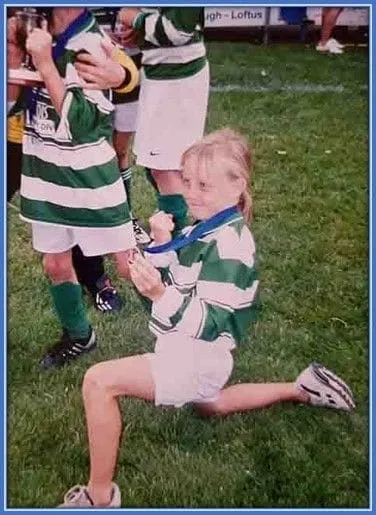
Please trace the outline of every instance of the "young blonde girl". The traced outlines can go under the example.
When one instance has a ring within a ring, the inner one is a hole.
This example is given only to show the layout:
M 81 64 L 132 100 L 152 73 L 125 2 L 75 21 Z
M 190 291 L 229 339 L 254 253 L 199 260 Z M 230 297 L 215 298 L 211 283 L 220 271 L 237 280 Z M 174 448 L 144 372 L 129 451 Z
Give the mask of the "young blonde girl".
M 303 371 L 295 382 L 257 384 L 247 383 L 225 387 L 233 368 L 232 350 L 245 335 L 255 312 L 258 281 L 255 265 L 255 247 L 252 235 L 246 224 L 250 217 L 252 207 L 247 185 L 251 169 L 251 156 L 246 140 L 231 130 L 223 129 L 209 135 L 186 151 L 182 159 L 184 195 L 192 215 L 198 222 L 184 229 L 180 237 L 172 240 L 171 233 L 174 227 L 171 217 L 161 212 L 150 219 L 154 241 L 146 253 L 146 258 L 136 255 L 130 265 L 132 281 L 139 292 L 152 301 L 150 329 L 156 335 L 155 352 L 100 363 L 90 368 L 84 378 L 83 393 L 87 422 L 90 453 L 90 478 L 87 486 L 75 486 L 66 494 L 64 506 L 79 507 L 109 506 L 118 508 L 121 504 L 119 488 L 112 482 L 117 458 L 122 422 L 117 399 L 121 396 L 137 397 L 163 405 L 181 406 L 192 402 L 203 415 L 221 415 L 268 406 L 281 401 L 295 401 L 342 409 L 349 411 L 355 407 L 351 392 L 344 382 L 321 365 L 313 364 Z

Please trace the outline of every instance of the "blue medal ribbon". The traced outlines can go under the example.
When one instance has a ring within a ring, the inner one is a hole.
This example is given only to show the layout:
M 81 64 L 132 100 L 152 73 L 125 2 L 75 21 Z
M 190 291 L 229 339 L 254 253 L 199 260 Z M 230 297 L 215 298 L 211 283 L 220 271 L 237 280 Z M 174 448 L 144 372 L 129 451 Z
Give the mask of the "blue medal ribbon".
M 65 30 L 64 32 L 60 34 L 56 37 L 55 44 L 52 49 L 52 55 L 55 63 L 64 53 L 66 45 L 70 38 L 77 33 L 86 26 L 93 16 L 86 8 Z
M 178 250 L 188 245 L 209 233 L 224 223 L 230 220 L 238 211 L 237 206 L 233 206 L 218 213 L 212 217 L 204 221 L 199 222 L 188 235 L 182 234 L 179 236 L 164 244 L 157 246 L 144 248 L 143 251 L 152 254 L 157 254 L 165 252 Z

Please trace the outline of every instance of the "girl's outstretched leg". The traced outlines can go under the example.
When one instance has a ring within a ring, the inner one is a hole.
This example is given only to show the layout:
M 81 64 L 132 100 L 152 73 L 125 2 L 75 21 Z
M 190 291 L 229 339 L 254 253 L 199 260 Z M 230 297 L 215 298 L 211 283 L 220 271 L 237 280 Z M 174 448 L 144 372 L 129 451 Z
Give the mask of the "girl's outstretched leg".
M 200 413 L 207 416 L 220 415 L 226 415 L 234 412 L 245 411 L 269 406 L 276 403 L 289 401 L 305 403 L 316 406 L 332 408 L 351 412 L 355 407 L 354 397 L 348 385 L 332 371 L 317 363 L 311 363 L 298 377 L 294 383 L 246 383 L 234 385 L 223 389 L 215 402 L 205 403 L 200 403 L 196 405 Z
M 221 416 L 237 412 L 246 411 L 266 407 L 284 401 L 289 401 L 308 402 L 308 396 L 300 392 L 294 388 L 294 383 L 245 383 L 238 384 L 225 388 L 220 392 L 219 397 L 216 401 L 208 403 L 197 403 L 196 407 L 200 413 L 205 416 Z

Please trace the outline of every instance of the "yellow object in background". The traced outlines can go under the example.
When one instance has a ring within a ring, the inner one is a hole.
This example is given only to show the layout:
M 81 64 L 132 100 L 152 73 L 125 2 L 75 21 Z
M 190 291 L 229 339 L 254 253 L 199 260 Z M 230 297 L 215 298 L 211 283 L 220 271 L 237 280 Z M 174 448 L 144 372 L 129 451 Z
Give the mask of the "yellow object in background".
M 7 124 L 7 141 L 18 144 L 22 144 L 23 131 L 24 125 L 24 116 L 23 112 L 21 113 L 15 114 L 8 117 Z
M 129 82 L 123 88 L 114 90 L 118 93 L 129 93 L 138 85 L 139 81 L 139 73 L 136 66 L 133 61 L 123 50 L 116 46 L 114 58 L 122 67 L 126 69 L 130 72 L 131 78 Z

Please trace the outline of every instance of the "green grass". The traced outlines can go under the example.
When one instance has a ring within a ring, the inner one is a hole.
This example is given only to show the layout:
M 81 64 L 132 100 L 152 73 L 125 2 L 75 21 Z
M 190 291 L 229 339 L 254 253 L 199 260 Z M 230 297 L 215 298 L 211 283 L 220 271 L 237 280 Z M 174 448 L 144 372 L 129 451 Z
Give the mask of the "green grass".
M 221 420 L 200 420 L 190 406 L 179 410 L 156 408 L 138 400 L 122 400 L 126 437 L 122 446 L 116 478 L 126 507 L 368 507 L 368 295 L 367 228 L 368 206 L 368 110 L 367 91 L 368 63 L 365 51 L 353 50 L 340 57 L 322 56 L 305 47 L 283 45 L 265 48 L 242 44 L 209 44 L 212 84 L 281 85 L 301 84 L 344 85 L 343 93 L 213 93 L 210 99 L 207 130 L 228 125 L 247 134 L 254 147 L 253 193 L 255 209 L 254 228 L 262 286 L 262 307 L 258 322 L 250 329 L 246 343 L 238 349 L 232 382 L 293 379 L 311 360 L 319 360 L 347 379 L 355 394 L 358 408 L 352 415 L 286 404 Z M 127 283 L 120 286 L 126 305 L 120 316 L 102 316 L 90 308 L 90 316 L 102 342 L 95 353 L 57 372 L 39 373 L 37 362 L 45 350 L 56 338 L 59 328 L 50 303 L 47 280 L 42 276 L 40 258 L 32 251 L 28 226 L 9 208 L 8 232 L 8 506 L 13 507 L 55 507 L 69 486 L 87 481 L 88 456 L 80 387 L 86 368 L 99 360 L 151 350 L 153 340 L 147 328 L 147 317 L 138 298 Z M 141 173 L 135 179 L 134 195 L 137 213 L 145 222 L 155 206 L 151 189 Z M 261 68 L 269 73 L 261 77 Z

